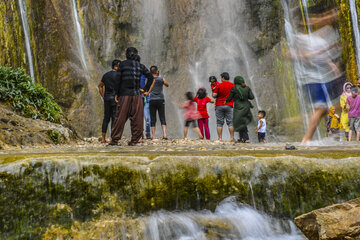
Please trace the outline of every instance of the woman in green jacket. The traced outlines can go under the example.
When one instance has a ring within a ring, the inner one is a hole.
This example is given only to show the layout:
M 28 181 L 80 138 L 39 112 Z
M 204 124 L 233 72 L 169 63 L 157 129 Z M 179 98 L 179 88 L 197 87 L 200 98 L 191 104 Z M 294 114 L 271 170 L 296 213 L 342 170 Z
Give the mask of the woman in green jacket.
M 235 85 L 231 90 L 230 94 L 226 100 L 226 103 L 230 102 L 233 98 L 234 102 L 234 108 L 233 121 L 234 131 L 239 132 L 240 137 L 239 142 L 249 143 L 249 138 L 247 126 L 253 119 L 251 109 L 253 106 L 249 100 L 254 100 L 254 95 L 251 89 L 246 85 L 244 80 L 242 76 L 237 76 L 234 80 Z

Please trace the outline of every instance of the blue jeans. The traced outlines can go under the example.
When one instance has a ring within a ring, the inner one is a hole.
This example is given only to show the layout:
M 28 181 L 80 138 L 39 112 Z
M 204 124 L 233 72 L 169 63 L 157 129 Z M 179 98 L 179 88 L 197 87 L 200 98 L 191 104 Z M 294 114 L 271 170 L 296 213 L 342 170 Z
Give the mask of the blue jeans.
M 149 102 L 145 102 L 147 103 L 144 103 L 144 111 L 145 127 L 145 131 L 146 135 L 150 135 L 151 131 L 150 133 L 150 123 L 151 125 L 150 113 Z

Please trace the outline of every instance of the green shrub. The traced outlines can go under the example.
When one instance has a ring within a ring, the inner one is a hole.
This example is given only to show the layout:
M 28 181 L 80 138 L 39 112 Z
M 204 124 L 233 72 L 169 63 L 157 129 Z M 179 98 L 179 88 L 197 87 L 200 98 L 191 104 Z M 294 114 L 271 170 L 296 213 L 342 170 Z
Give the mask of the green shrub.
M 56 144 L 59 144 L 61 140 L 61 134 L 56 130 L 48 130 L 48 132 L 47 132 L 52 141 Z
M 60 123 L 60 119 L 62 115 L 61 109 L 58 104 L 54 101 L 53 97 L 41 84 L 37 84 L 32 83 L 32 79 L 25 73 L 23 69 L 15 69 L 8 67 L 0 66 L 0 101 L 9 102 L 14 109 L 26 117 L 30 117 L 34 119 L 40 119 L 58 123 Z

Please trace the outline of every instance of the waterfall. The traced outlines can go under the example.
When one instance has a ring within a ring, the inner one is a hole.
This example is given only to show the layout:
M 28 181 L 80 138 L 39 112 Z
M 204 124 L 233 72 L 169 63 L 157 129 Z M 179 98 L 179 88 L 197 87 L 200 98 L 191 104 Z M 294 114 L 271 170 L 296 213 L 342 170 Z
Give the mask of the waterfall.
M 31 47 L 30 40 L 30 30 L 27 18 L 27 12 L 26 3 L 24 3 L 24 0 L 18 0 L 19 5 L 20 9 L 22 24 L 24 32 L 25 39 L 25 43 L 28 61 L 30 73 L 33 83 L 35 83 L 35 78 L 33 60 Z
M 168 21 L 167 18 L 167 14 L 165 0 L 142 0 L 142 17 L 143 15 L 142 24 L 142 45 L 140 50 L 140 54 L 143 62 L 148 66 L 153 65 L 159 66 L 160 63 L 164 61 L 162 53 L 165 51 L 163 41 L 165 39 L 166 31 L 165 27 Z
M 209 211 L 174 213 L 163 211 L 153 214 L 144 224 L 145 228 L 144 239 L 151 240 L 165 240 L 169 239 L 184 240 L 228 239 L 251 240 L 303 240 L 305 239 L 299 232 L 291 222 L 277 220 L 259 212 L 245 205 L 240 205 L 235 202 L 232 196 L 219 204 L 214 213 Z
M 358 21 L 358 17 L 355 0 L 349 0 L 351 16 L 351 19 L 353 27 L 354 36 L 355 44 L 356 58 L 358 74 L 360 74 L 360 37 Z
M 246 43 L 245 38 L 247 29 L 242 18 L 242 12 L 245 8 L 245 1 L 229 0 L 225 1 L 221 0 L 216 0 L 213 5 L 207 3 L 203 6 L 204 10 L 205 21 L 202 26 L 206 33 L 204 37 L 201 41 L 203 50 L 199 56 L 196 56 L 196 60 L 189 66 L 189 72 L 191 75 L 191 79 L 194 87 L 205 87 L 210 91 L 208 79 L 211 74 L 218 78 L 222 72 L 229 72 L 231 79 L 238 75 L 242 75 L 245 79 L 246 83 L 251 87 L 255 96 L 255 102 L 258 109 L 261 109 L 257 93 L 256 78 L 253 66 L 258 65 L 257 61 L 253 55 L 251 50 Z
M 77 5 L 75 0 L 72 0 L 73 9 L 73 13 L 75 18 L 75 23 L 78 40 L 78 45 L 80 53 L 81 62 L 83 66 L 87 72 L 90 78 L 90 75 L 91 77 L 89 70 L 87 62 L 85 55 L 84 41 L 83 37 L 82 30 L 81 26 L 77 9 Z

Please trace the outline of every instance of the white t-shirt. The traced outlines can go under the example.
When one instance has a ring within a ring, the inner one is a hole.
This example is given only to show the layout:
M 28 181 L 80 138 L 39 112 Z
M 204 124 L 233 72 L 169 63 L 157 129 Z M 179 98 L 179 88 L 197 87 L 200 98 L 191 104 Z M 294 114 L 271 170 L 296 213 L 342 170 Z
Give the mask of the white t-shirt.
M 257 131 L 260 133 L 266 133 L 266 121 L 264 117 L 262 120 L 261 118 L 258 122 L 258 127 L 257 125 L 258 129 L 260 126 L 260 122 L 262 122 L 262 127 Z

